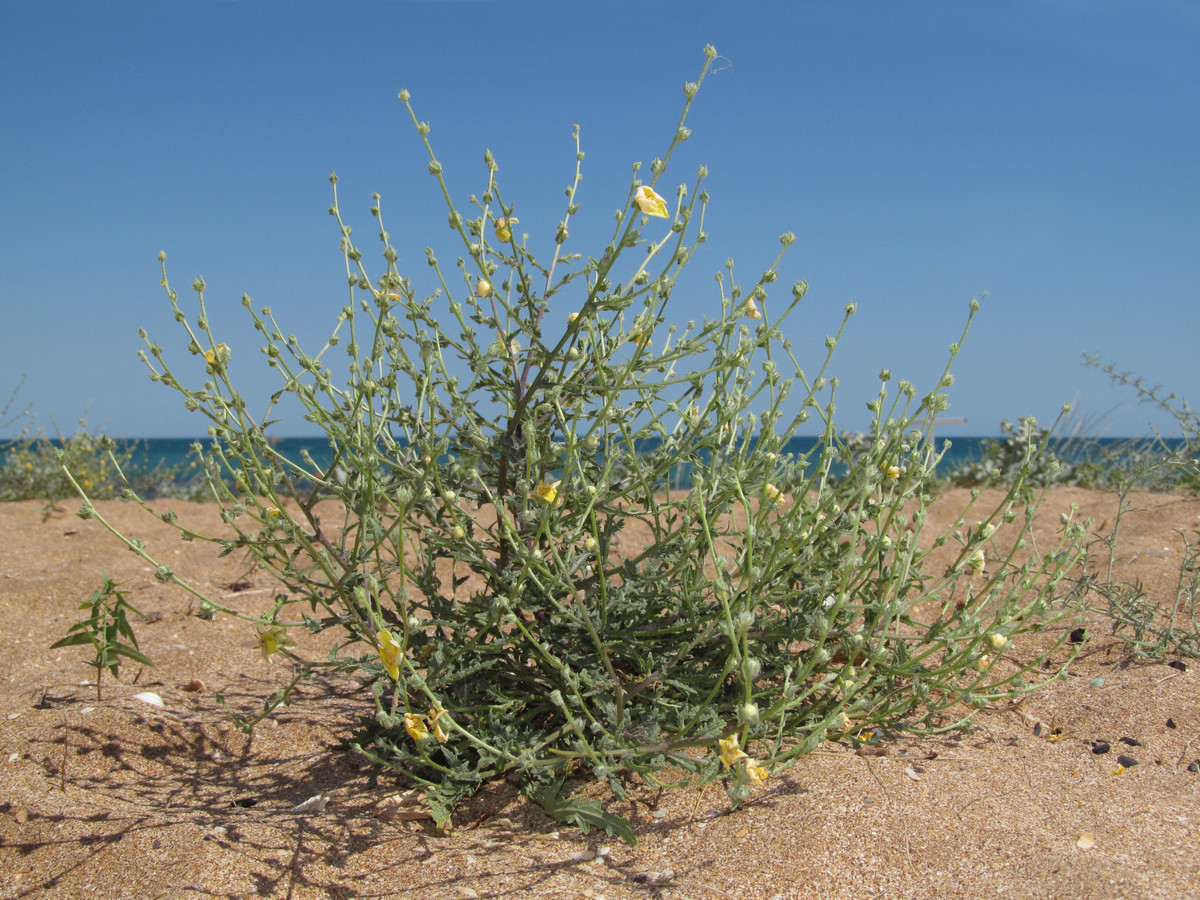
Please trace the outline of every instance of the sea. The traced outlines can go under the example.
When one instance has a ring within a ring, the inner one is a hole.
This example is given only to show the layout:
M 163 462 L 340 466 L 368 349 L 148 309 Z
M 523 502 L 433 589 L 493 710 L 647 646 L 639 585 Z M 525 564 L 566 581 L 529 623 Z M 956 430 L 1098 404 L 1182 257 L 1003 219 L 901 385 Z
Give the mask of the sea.
M 125 475 L 130 478 L 156 470 L 173 472 L 183 482 L 198 473 L 192 448 L 197 441 L 206 446 L 209 438 L 141 438 L 118 440 L 120 451 L 130 454 Z M 1064 461 L 1077 462 L 1083 459 L 1098 459 L 1128 448 L 1149 446 L 1150 439 L 1111 437 L 1063 438 L 1052 442 L 1052 448 Z M 936 437 L 937 448 L 945 450 L 938 467 L 938 474 L 945 475 L 982 457 L 987 443 L 1000 439 L 994 436 L 951 436 L 942 431 Z M 287 458 L 300 462 L 307 456 L 321 469 L 328 467 L 333 460 L 333 451 L 325 437 L 279 437 L 271 442 L 275 450 Z M 813 436 L 797 436 L 789 442 L 785 451 L 800 457 L 818 446 L 820 438 Z M 690 481 L 689 473 L 676 471 L 671 479 L 678 487 Z M 0 466 L 13 442 L 0 441 Z M 1171 439 L 1162 442 L 1172 448 L 1181 442 Z

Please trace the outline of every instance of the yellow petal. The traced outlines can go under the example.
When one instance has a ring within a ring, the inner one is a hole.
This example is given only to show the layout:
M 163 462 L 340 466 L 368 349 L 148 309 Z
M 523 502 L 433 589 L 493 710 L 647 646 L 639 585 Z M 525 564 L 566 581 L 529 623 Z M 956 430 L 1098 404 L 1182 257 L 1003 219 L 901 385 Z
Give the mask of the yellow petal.
M 435 739 L 440 743 L 447 743 L 448 737 L 440 725 L 438 720 L 445 714 L 446 710 L 432 706 L 429 711 L 428 718 L 429 723 L 432 728 L 432 733 Z
M 397 680 L 399 675 L 398 661 L 401 651 L 401 647 L 386 629 L 380 629 L 378 635 L 379 640 L 378 651 L 383 665 L 388 674 L 393 680 Z
M 481 279 L 476 282 L 474 293 L 478 298 L 487 298 L 492 292 L 492 287 L 489 281 Z
M 494 220 L 494 228 L 498 239 L 503 242 L 510 242 L 512 239 L 511 224 L 516 223 L 519 221 L 516 217 L 501 217 Z
M 293 648 L 295 644 L 293 640 L 287 636 L 285 629 L 278 625 L 274 625 L 257 634 L 257 642 L 264 660 L 269 663 L 273 663 L 274 658 L 280 651 Z
M 204 358 L 207 364 L 211 366 L 216 366 L 224 362 L 229 356 L 229 349 L 226 344 L 222 343 L 204 353 Z
M 534 494 L 541 500 L 549 505 L 556 505 L 558 502 L 558 486 L 562 481 L 557 481 L 552 484 L 541 482 L 534 490 Z
M 738 744 L 738 738 L 736 734 L 732 734 L 726 738 L 718 742 L 720 756 L 722 763 L 726 766 L 731 768 L 738 760 L 748 758 L 746 754 L 741 750 Z
M 984 575 L 986 564 L 986 558 L 982 549 L 977 549 L 967 562 L 967 568 L 977 575 Z
M 634 195 L 635 202 L 643 214 L 658 217 L 670 217 L 665 200 L 648 185 L 642 185 L 637 188 Z
M 743 312 L 745 316 L 753 320 L 758 320 L 762 318 L 762 316 L 757 304 L 753 298 L 749 298 L 743 306 Z
M 768 779 L 768 773 L 757 761 L 747 758 L 744 764 L 745 771 L 751 782 L 758 786 L 762 784 Z
M 425 740 L 429 737 L 429 733 L 424 721 L 421 716 L 411 713 L 405 713 L 403 717 L 404 725 L 407 732 L 413 740 L 419 743 Z

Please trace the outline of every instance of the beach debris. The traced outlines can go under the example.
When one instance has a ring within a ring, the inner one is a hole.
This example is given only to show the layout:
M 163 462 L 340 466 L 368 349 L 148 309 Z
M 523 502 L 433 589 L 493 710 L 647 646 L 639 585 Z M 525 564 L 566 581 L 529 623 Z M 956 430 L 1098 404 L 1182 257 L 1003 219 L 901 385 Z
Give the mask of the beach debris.
M 1133 747 L 1142 746 L 1141 742 L 1131 737 L 1125 736 L 1119 738 L 1119 742 Z
M 185 684 L 182 689 L 183 691 L 191 693 L 198 693 L 206 690 L 206 685 L 202 680 L 194 679 Z
M 1174 729 L 1178 727 L 1172 718 L 1168 718 L 1165 723 L 1167 728 Z
M 1181 672 L 1187 672 L 1187 665 L 1183 662 L 1179 660 L 1172 660 L 1166 665 Z
M 1119 755 L 1117 758 L 1117 763 L 1127 769 L 1138 765 L 1139 763 L 1137 759 L 1131 756 L 1125 755 Z
M 1109 753 L 1111 748 L 1109 742 L 1105 741 L 1093 741 L 1091 744 L 1091 751 L 1093 754 L 1100 755 Z
M 406 821 L 425 819 L 433 819 L 433 813 L 424 805 L 425 801 L 424 791 L 418 787 L 407 791 L 393 794 L 384 797 L 376 806 L 376 815 L 387 820 Z
M 292 812 L 301 814 L 310 813 L 322 813 L 331 798 L 329 794 L 323 792 L 309 798 L 301 803 L 292 808 Z
M 1087 832 L 1082 832 L 1079 836 L 1076 842 L 1076 846 L 1084 850 L 1092 849 L 1095 845 L 1095 841 L 1093 835 Z
M 1187 771 L 1193 773 L 1200 773 L 1200 759 L 1195 760 L 1187 766 Z
M 239 808 L 252 808 L 258 803 L 258 799 L 254 797 L 244 797 L 231 801 L 231 806 Z
M 1084 642 L 1088 636 L 1087 630 L 1081 626 L 1071 631 L 1068 638 L 1069 642 L 1073 644 L 1079 644 Z
M 653 870 L 643 873 L 634 874 L 631 878 L 634 882 L 650 885 L 662 885 L 668 883 L 674 879 L 675 873 L 673 869 L 669 869 L 661 871 Z
M 165 708 L 163 700 L 157 693 L 147 691 L 134 694 L 132 698 L 152 706 L 159 708 Z

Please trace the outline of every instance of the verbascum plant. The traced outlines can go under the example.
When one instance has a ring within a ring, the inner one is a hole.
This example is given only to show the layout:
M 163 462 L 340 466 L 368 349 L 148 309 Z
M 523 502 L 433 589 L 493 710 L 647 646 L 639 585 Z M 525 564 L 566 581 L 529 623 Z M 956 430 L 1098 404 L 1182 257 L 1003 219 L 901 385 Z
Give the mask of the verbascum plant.
M 426 247 L 434 287 L 425 293 L 399 268 L 377 197 L 372 208 L 383 250 L 373 273 L 333 197 L 348 285 L 334 333 L 320 353 L 308 355 L 267 310 L 244 298 L 261 348 L 226 344 L 209 327 L 202 280 L 188 308 L 162 278 L 191 353 L 206 362 L 207 382 L 185 386 L 151 341 L 145 356 L 155 379 L 175 389 L 209 424 L 209 441 L 198 446 L 230 532 L 213 536 L 228 551 L 247 552 L 279 585 L 275 608 L 252 624 L 302 676 L 323 667 L 351 672 L 369 688 L 362 727 L 346 740 L 372 761 L 426 787 L 431 809 L 443 824 L 457 800 L 499 777 L 519 775 L 531 796 L 559 820 L 635 838 L 627 822 L 569 794 L 574 777 L 601 779 L 620 797 L 632 775 L 651 783 L 723 779 L 734 804 L 827 740 L 889 730 L 956 728 L 977 708 L 1012 698 L 1045 678 L 1042 653 L 1012 654 L 1022 633 L 1055 618 L 1085 530 L 1069 522 L 1053 549 L 1026 544 L 1030 520 L 1015 491 L 978 526 L 925 536 L 926 489 L 937 455 L 927 436 L 952 381 L 949 368 L 929 394 L 886 373 L 872 401 L 874 442 L 833 478 L 838 451 L 831 358 L 842 332 L 827 339 L 815 372 L 802 368 L 782 327 L 808 290 L 804 280 L 778 289 L 783 247 L 748 290 L 735 280 L 732 260 L 720 275 L 709 314 L 699 321 L 673 322 L 670 304 L 677 280 L 705 235 L 705 170 L 670 190 L 663 181 L 673 150 L 690 136 L 685 117 L 716 52 L 709 47 L 701 77 L 685 86 L 686 104 L 665 155 L 635 172 L 609 241 L 591 256 L 569 252 L 569 228 L 580 207 L 581 144 L 575 129 L 576 173 L 559 223 L 522 222 L 501 190 L 490 151 L 483 190 L 460 208 L 407 93 L 402 93 L 447 204 L 449 229 L 460 250 L 448 266 Z M 257 348 L 281 379 L 272 403 L 289 393 L 328 438 L 334 459 L 327 467 L 279 455 L 264 434 L 272 409 L 255 416 L 236 387 Z M 160 574 L 197 594 L 201 616 L 240 614 L 188 584 L 136 540 L 125 538 Z M 341 637 L 327 660 L 305 652 L 306 634 L 331 629 Z M 803 457 L 788 453 L 789 442 L 807 422 L 822 440 Z M 550 259 L 538 259 L 516 223 L 553 237 Z M 956 562 L 928 572 L 926 555 L 949 541 Z

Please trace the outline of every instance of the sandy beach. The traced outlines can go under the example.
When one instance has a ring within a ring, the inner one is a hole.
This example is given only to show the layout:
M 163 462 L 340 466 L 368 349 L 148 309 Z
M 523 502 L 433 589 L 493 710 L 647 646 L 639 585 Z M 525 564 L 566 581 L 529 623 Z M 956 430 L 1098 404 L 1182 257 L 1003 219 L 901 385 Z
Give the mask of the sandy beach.
M 1103 616 L 1092 615 L 1086 649 L 1067 677 L 1028 697 L 1015 709 L 980 713 L 971 734 L 899 739 L 869 756 L 834 742 L 772 779 L 735 812 L 719 785 L 661 793 L 642 788 L 611 808 L 632 820 L 639 845 L 559 827 L 506 781 L 489 787 L 456 811 L 453 834 L 438 837 L 427 819 L 407 818 L 402 794 L 409 786 L 385 775 L 372 787 L 364 760 L 337 749 L 364 705 L 350 680 L 314 680 L 248 738 L 232 726 L 216 695 L 245 710 L 289 678 L 288 666 L 266 666 L 242 622 L 197 620 L 185 591 L 156 582 L 149 567 L 68 502 L 46 517 L 41 502 L 0 503 L 0 643 L 5 649 L 5 677 L 0 687 L 0 897 L 139 898 L 591 898 L 1018 898 L 1200 898 L 1200 772 L 1188 770 L 1200 756 L 1200 661 L 1130 662 Z M 1140 581 L 1149 597 L 1174 603 L 1185 534 L 1196 540 L 1200 501 L 1177 495 L 1140 493 L 1124 523 L 1115 578 Z M 79 616 L 78 605 L 98 587 L 106 569 L 150 621 L 136 623 L 141 647 L 157 664 L 144 670 L 128 661 L 98 702 L 86 648 L 47 649 Z M 98 504 L 106 517 L 136 535 L 182 576 L 248 610 L 270 605 L 270 581 L 200 541 L 187 543 L 135 506 L 116 502 Z M 1117 499 L 1105 492 L 1060 488 L 1050 492 L 1038 519 L 1052 524 L 1074 502 L 1101 535 L 1111 529 Z M 952 521 L 968 499 L 967 491 L 947 490 L 930 509 L 930 528 Z M 199 530 L 221 528 L 215 507 L 162 502 Z M 322 811 L 294 809 L 317 794 L 328 798 Z M 162 709 L 135 697 L 143 691 L 161 696 Z M 1134 766 L 1117 766 L 1118 754 L 1137 759 Z

